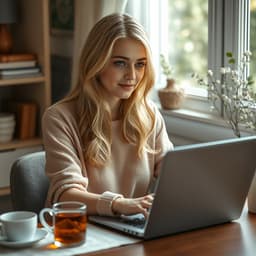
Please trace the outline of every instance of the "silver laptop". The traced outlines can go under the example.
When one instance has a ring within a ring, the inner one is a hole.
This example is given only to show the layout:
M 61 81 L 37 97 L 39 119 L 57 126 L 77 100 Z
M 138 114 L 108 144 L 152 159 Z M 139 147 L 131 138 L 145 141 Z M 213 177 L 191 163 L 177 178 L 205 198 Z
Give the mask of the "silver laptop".
M 164 158 L 160 174 L 157 180 L 155 190 L 155 197 L 147 219 L 138 214 L 138 215 L 115 217 L 89 216 L 89 220 L 96 223 L 146 239 L 150 239 L 158 237 L 205 227 L 232 221 L 240 217 L 254 174 L 256 166 L 256 136 L 249 136 L 251 137 L 238 138 L 177 147 L 172 151 L 168 152 Z

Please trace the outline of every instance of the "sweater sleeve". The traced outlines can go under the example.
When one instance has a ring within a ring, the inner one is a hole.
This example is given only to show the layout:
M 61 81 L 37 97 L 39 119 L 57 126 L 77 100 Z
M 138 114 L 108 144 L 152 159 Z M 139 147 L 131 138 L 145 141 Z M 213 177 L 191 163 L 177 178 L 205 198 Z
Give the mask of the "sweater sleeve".
M 82 150 L 79 150 L 81 147 L 77 129 L 74 122 L 67 117 L 65 117 L 65 113 L 54 107 L 47 109 L 43 116 L 42 123 L 43 140 L 46 153 L 46 173 L 50 180 L 50 185 L 46 204 L 50 205 L 51 204 L 57 202 L 61 194 L 67 189 L 72 188 L 76 188 L 80 190 L 85 191 L 88 185 L 88 180 L 85 168 L 81 160 L 82 154 Z

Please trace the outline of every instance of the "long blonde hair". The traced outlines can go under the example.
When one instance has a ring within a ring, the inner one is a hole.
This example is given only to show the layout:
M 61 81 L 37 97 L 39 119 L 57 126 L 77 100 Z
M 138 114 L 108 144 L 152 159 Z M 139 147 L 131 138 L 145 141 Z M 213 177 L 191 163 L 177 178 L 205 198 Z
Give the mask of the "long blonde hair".
M 122 38 L 132 38 L 141 42 L 145 46 L 147 57 L 147 63 L 144 75 L 139 85 L 130 97 L 121 101 L 121 108 L 122 136 L 125 142 L 137 146 L 138 158 L 142 155 L 143 150 L 154 153 L 154 149 L 149 146 L 148 139 L 153 129 L 155 121 L 155 116 L 147 102 L 146 98 L 154 83 L 154 73 L 149 45 L 143 27 L 127 14 L 112 14 L 103 18 L 97 22 L 89 34 L 81 53 L 78 78 L 76 85 L 69 95 L 63 101 L 76 100 L 79 117 L 79 127 L 80 133 L 83 143 L 85 161 L 91 165 L 98 167 L 104 166 L 111 157 L 111 145 L 112 141 L 111 126 L 111 113 L 108 105 L 102 93 L 99 82 L 97 80 L 97 76 L 111 56 L 113 46 L 117 39 Z

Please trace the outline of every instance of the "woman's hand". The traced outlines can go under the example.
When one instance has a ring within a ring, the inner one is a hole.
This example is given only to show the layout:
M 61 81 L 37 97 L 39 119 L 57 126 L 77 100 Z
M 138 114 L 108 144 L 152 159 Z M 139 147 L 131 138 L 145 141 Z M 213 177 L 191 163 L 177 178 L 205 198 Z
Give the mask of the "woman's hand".
M 147 195 L 142 197 L 136 198 L 117 198 L 112 204 L 112 211 L 118 214 L 130 215 L 133 214 L 142 213 L 146 218 L 148 215 L 148 211 L 152 204 L 154 198 L 152 193 Z

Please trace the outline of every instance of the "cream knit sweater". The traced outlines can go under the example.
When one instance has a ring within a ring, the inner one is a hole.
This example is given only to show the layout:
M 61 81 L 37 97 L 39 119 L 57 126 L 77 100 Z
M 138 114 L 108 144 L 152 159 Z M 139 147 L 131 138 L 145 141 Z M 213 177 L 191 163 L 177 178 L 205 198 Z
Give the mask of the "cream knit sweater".
M 50 205 L 58 200 L 62 192 L 70 187 L 75 187 L 83 191 L 87 191 L 100 194 L 106 191 L 123 194 L 126 197 L 139 197 L 144 195 L 148 192 L 149 185 L 156 173 L 157 168 L 164 154 L 169 150 L 174 148 L 168 137 L 164 121 L 156 106 L 152 104 L 153 111 L 155 112 L 156 120 L 154 131 L 150 139 L 151 146 L 155 149 L 161 149 L 161 153 L 153 155 L 146 152 L 143 154 L 142 158 L 138 159 L 135 147 L 129 144 L 125 143 L 121 140 L 120 125 L 120 121 L 112 121 L 112 133 L 113 137 L 112 148 L 112 157 L 110 163 L 102 169 L 98 169 L 92 168 L 84 161 L 82 145 L 77 123 L 78 118 L 75 101 L 64 103 L 59 103 L 52 106 L 45 111 L 42 122 L 44 145 L 46 153 L 46 173 L 50 180 L 50 185 L 46 205 Z

